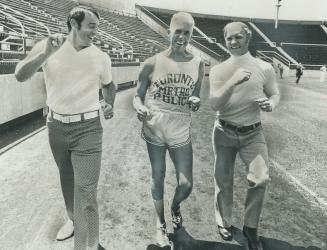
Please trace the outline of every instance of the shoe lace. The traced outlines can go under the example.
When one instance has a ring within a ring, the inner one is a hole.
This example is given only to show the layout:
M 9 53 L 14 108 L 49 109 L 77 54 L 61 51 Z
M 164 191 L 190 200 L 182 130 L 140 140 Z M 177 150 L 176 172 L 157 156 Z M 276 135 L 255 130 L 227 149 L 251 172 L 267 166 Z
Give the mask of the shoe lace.
M 159 228 L 159 230 L 160 230 L 162 234 L 167 235 L 167 232 L 166 223 L 162 224 Z
M 178 224 L 182 222 L 182 216 L 180 210 L 180 209 L 179 207 L 176 211 L 172 211 L 172 222 Z

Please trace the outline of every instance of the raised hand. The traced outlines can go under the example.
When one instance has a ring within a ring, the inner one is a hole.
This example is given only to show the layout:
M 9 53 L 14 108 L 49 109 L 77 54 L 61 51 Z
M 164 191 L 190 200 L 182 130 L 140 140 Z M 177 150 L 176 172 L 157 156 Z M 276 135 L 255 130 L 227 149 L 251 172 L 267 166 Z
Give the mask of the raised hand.
M 66 39 L 66 37 L 62 34 L 52 34 L 48 36 L 45 48 L 45 53 L 48 55 L 50 55 L 57 51 L 62 45 Z
M 234 85 L 238 85 L 243 83 L 249 80 L 251 76 L 251 72 L 243 68 L 238 68 L 240 69 L 236 70 L 232 77 L 232 82 L 234 82 Z

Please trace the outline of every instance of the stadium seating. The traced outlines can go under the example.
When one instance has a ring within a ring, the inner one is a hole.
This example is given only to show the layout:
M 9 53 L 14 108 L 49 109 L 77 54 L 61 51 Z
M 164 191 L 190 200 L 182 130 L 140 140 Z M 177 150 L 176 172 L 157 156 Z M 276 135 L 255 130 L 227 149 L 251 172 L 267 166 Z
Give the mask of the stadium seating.
M 191 44 L 203 50 L 212 56 L 217 58 L 219 60 L 223 60 L 229 57 L 229 54 L 217 45 L 216 43 L 208 41 L 208 39 L 207 39 L 194 29 Z M 151 8 L 145 8 L 154 15 L 164 23 L 165 23 L 168 28 L 170 21 L 172 15 L 171 13 L 167 13 L 159 12 Z M 206 19 L 196 18 L 195 16 L 195 25 L 205 34 L 209 37 L 212 38 L 217 39 L 213 34 L 206 29 L 203 29 L 207 27 L 203 22 L 207 21 Z M 210 20 L 209 24 L 211 28 Z M 219 42 L 221 41 L 216 41 Z
M 296 23 L 291 24 L 283 23 L 278 23 L 278 29 L 275 29 L 273 22 L 265 23 L 261 22 L 255 22 L 256 26 L 267 35 L 270 40 L 275 42 L 279 45 L 281 42 L 294 43 L 323 44 L 322 43 L 326 44 L 327 40 L 327 37 L 320 25 L 315 24 L 315 25 Z
M 19 60 L 25 52 L 21 47 L 22 41 L 26 39 L 26 51 L 30 49 L 36 41 L 41 39 L 51 33 L 68 33 L 66 25 L 66 18 L 71 8 L 77 5 L 76 1 L 70 0 L 0 0 L 0 9 L 7 12 L 21 22 L 25 29 L 25 33 L 22 32 L 21 28 L 16 22 L 5 16 L 0 15 L 0 63 L 8 62 L 11 66 L 15 60 Z M 101 17 L 100 22 L 100 30 L 94 41 L 96 45 L 111 56 L 113 63 L 140 62 L 169 46 L 168 40 L 155 32 L 141 21 L 137 16 L 124 13 L 114 12 L 104 9 L 98 9 Z M 323 30 L 319 25 L 297 24 L 286 24 L 280 23 L 277 32 L 273 27 L 273 22 L 267 23 L 256 22 L 255 25 L 271 40 L 281 46 L 292 56 L 303 63 L 320 64 L 324 63 L 327 47 L 312 44 L 325 44 L 327 39 Z M 229 57 L 228 53 L 220 46 L 224 44 L 223 27 L 232 20 L 209 16 L 199 15 L 194 17 L 196 26 L 200 31 L 194 30 L 191 44 L 219 60 L 223 60 Z M 279 51 L 272 47 L 249 25 L 254 36 L 250 45 L 250 52 L 255 55 L 257 51 Z M 172 12 L 159 11 L 147 7 L 145 8 L 161 20 L 168 27 Z M 13 36 L 13 31 L 20 35 Z M 2 6 L 7 6 L 12 9 L 7 9 Z M 291 43 L 302 43 L 300 45 Z
M 127 15 L 123 13 L 112 12 L 102 9 L 98 9 L 101 17 L 100 22 L 100 31 L 94 41 L 94 43 L 111 56 L 113 64 L 114 63 L 140 62 L 160 51 L 168 47 L 168 41 L 147 26 L 134 15 Z M 69 0 L 21 0 L 17 1 L 5 0 L 0 0 L 0 4 L 7 6 L 15 10 L 10 13 L 21 22 L 25 29 L 25 35 L 28 39 L 37 41 L 47 36 L 48 31 L 36 23 L 38 22 L 49 28 L 49 33 L 62 33 L 67 34 L 66 19 L 69 12 L 73 7 L 77 5 L 75 1 Z M 20 26 L 16 23 L 0 15 L 0 26 L 5 27 L 0 33 L 0 43 L 4 43 L 4 39 L 8 39 L 10 30 L 15 30 L 15 32 L 22 33 Z M 13 46 L 9 46 L 3 45 L 3 48 L 10 50 L 13 56 L 19 54 Z M 4 51 L 0 51 L 1 64 L 4 62 Z M 12 72 L 13 72 L 15 65 L 11 62 Z M 8 72 L 8 69 L 0 71 L 0 73 Z M 26 49 L 29 50 L 34 43 L 28 43 L 32 45 Z M 21 56 L 16 56 L 17 61 Z M 5 54 L 10 54 L 6 50 Z
M 233 20 L 206 17 L 202 15 L 200 16 L 194 16 L 195 24 L 206 36 L 210 38 L 216 42 L 225 45 L 223 30 L 224 26 Z M 249 25 L 252 32 L 252 40 L 249 49 L 252 54 L 255 56 L 258 50 L 270 51 L 274 51 L 278 53 L 277 49 L 271 46 Z M 230 57 L 228 53 L 220 48 L 216 43 L 211 43 L 201 35 L 195 31 L 192 38 L 211 50 L 212 50 L 221 55 L 223 59 Z M 150 8 L 148 8 L 154 15 L 167 24 L 168 24 L 172 14 L 160 12 Z
M 327 46 L 306 45 L 298 44 L 283 44 L 282 47 L 288 54 L 292 55 L 292 56 L 296 61 L 301 62 L 304 64 L 317 65 L 327 64 Z
M 320 65 L 326 63 L 326 58 L 327 48 L 325 45 L 327 42 L 327 36 L 323 29 L 321 28 L 319 24 L 286 23 L 279 23 L 276 30 L 273 22 L 255 22 L 256 26 L 272 41 L 282 48 L 291 56 L 297 61 L 305 64 Z

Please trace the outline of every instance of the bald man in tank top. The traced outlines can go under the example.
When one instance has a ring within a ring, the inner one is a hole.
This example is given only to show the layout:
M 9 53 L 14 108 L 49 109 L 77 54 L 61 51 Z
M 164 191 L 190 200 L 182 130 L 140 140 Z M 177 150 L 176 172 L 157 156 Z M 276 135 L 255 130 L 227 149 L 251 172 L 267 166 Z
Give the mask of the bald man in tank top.
M 169 30 L 170 46 L 168 49 L 152 57 L 145 61 L 139 75 L 140 85 L 134 100 L 134 104 L 139 120 L 143 122 L 142 137 L 146 142 L 152 169 L 152 197 L 155 205 L 157 224 L 157 231 L 156 238 L 158 246 L 164 246 L 169 244 L 164 215 L 164 204 L 163 200 L 164 190 L 164 183 L 166 163 L 166 152 L 168 151 L 176 169 L 177 185 L 174 197 L 171 204 L 171 213 L 174 230 L 179 230 L 182 226 L 183 221 L 180 208 L 180 203 L 190 195 L 193 184 L 192 170 L 193 160 L 193 155 L 190 132 L 191 118 L 191 111 L 198 111 L 200 104 L 199 94 L 204 73 L 204 67 L 200 58 L 190 53 L 186 48 L 192 35 L 194 21 L 191 15 L 187 13 L 181 12 L 172 16 Z
M 248 241 L 248 246 L 250 250 L 262 249 L 262 245 L 258 237 L 257 230 L 267 185 L 269 181 L 267 148 L 261 124 L 260 111 L 271 112 L 279 102 L 279 92 L 273 67 L 269 64 L 252 56 L 248 50 L 249 42 L 251 38 L 251 32 L 245 23 L 233 22 L 226 25 L 224 29 L 224 35 L 227 47 L 231 54 L 230 58 L 222 63 L 213 67 L 210 72 L 210 105 L 218 113 L 213 132 L 213 144 L 215 156 L 215 215 L 219 233 L 224 240 L 232 240 L 233 236 L 232 223 L 233 191 L 233 176 L 235 159 L 237 152 L 247 168 L 247 175 L 248 187 L 246 199 L 243 232 Z

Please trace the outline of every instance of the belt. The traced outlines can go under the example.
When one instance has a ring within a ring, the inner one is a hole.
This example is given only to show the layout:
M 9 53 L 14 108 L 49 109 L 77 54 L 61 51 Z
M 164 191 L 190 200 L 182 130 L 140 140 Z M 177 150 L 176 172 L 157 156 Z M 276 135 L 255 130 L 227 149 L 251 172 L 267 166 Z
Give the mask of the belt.
M 63 123 L 69 123 L 82 121 L 98 117 L 99 115 L 99 110 L 92 111 L 78 114 L 68 115 L 59 114 L 51 110 L 50 112 L 52 118 L 59 121 Z
M 256 128 L 260 126 L 261 126 L 261 122 L 256 123 L 248 126 L 236 126 L 229 123 L 223 120 L 219 119 L 220 124 L 224 127 L 232 130 L 236 132 L 245 133 L 255 129 Z

